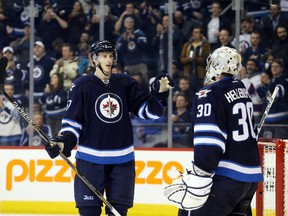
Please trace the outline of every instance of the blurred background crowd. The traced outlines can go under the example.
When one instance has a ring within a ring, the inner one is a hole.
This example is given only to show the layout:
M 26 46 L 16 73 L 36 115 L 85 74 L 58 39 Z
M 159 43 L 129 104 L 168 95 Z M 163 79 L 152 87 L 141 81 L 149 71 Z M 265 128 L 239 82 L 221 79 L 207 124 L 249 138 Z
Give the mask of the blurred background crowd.
M 104 0 L 104 7 L 100 9 L 99 2 L 95 0 L 35 0 L 36 16 L 32 29 L 29 17 L 30 0 L 0 0 L 0 55 L 8 58 L 5 82 L 5 91 L 28 113 L 29 98 L 33 97 L 33 120 L 49 137 L 57 135 L 66 106 L 68 91 L 77 77 L 91 73 L 95 69 L 90 65 L 89 50 L 91 44 L 100 39 L 101 17 L 104 21 L 104 39 L 114 42 L 118 55 L 118 61 L 112 73 L 125 73 L 135 78 L 139 85 L 148 90 L 155 76 L 163 72 L 171 71 L 176 84 L 172 97 L 172 114 L 152 122 L 143 121 L 135 116 L 130 116 L 134 126 L 135 146 L 154 147 L 167 147 L 167 122 L 172 123 L 172 139 L 173 147 L 193 147 L 190 124 L 191 120 L 191 105 L 196 92 L 202 87 L 206 69 L 206 59 L 213 50 L 222 46 L 234 47 L 241 53 L 243 66 L 238 78 L 242 80 L 249 91 L 253 101 L 256 124 L 259 122 L 271 92 L 277 83 L 281 85 L 281 91 L 275 102 L 272 117 L 268 118 L 261 136 L 268 138 L 288 138 L 288 83 L 287 79 L 288 69 L 288 1 L 248 0 L 242 1 L 239 30 L 235 21 L 235 9 L 231 0 L 212 1 L 208 0 L 183 0 L 173 1 L 173 12 L 171 20 L 168 13 L 169 5 L 167 0 L 137 0 L 133 1 L 121 0 Z M 42 139 L 25 121 L 4 97 L 0 95 L 0 146 L 41 146 Z M 33 47 L 33 70 L 34 89 L 32 93 L 29 88 L 30 66 L 29 52 L 31 34 L 35 40 Z M 168 64 L 169 56 L 169 41 L 173 45 L 172 64 Z M 169 39 L 169 26 L 172 20 L 172 43 Z

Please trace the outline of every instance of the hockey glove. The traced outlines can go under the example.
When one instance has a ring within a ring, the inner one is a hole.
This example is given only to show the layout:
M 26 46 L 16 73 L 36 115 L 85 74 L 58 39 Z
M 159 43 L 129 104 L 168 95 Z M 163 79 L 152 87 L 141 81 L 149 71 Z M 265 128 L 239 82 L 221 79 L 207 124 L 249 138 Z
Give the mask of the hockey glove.
M 185 174 L 181 175 L 181 177 L 173 181 L 172 184 L 164 188 L 164 195 L 168 200 L 172 204 L 176 206 L 181 209 L 188 211 L 195 210 L 202 207 L 208 199 L 213 183 L 212 176 L 215 174 L 204 171 L 195 165 L 192 160 L 191 166 L 187 169 Z
M 161 99 L 167 99 L 169 95 L 169 89 L 172 89 L 174 86 L 174 82 L 172 78 L 168 75 L 163 74 L 158 76 L 157 76 L 153 82 L 152 81 L 151 88 L 151 92 L 156 98 Z
M 60 153 L 61 152 L 64 150 L 64 142 L 65 144 L 64 137 L 62 136 L 56 136 L 58 137 L 54 137 L 50 139 L 50 144 L 47 144 L 45 147 L 45 149 L 49 155 L 52 159 L 57 157 Z M 64 155 L 67 156 L 69 155 Z

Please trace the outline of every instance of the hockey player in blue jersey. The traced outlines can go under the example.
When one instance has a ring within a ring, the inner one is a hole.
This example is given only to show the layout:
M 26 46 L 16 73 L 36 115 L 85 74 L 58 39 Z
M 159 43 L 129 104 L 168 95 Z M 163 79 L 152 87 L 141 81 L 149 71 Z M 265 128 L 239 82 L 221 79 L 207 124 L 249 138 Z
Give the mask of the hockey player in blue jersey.
M 251 99 L 243 83 L 235 78 L 241 67 L 241 58 L 234 48 L 222 47 L 215 50 L 207 59 L 207 69 L 205 83 L 208 84 L 198 92 L 193 103 L 192 112 L 193 116 L 192 119 L 194 154 L 194 159 L 187 168 L 185 173 L 164 189 L 164 194 L 170 202 L 180 208 L 178 216 L 185 216 L 189 215 L 198 216 L 230 216 L 235 215 L 252 216 L 250 203 L 257 188 L 257 183 L 263 180 L 257 143 L 257 134 L 254 129 L 253 106 Z
M 133 206 L 134 189 L 135 179 L 135 167 L 132 125 L 130 119 L 130 113 L 144 119 L 157 119 L 164 114 L 167 104 L 167 98 L 169 94 L 169 89 L 174 86 L 173 80 L 167 75 L 159 75 L 151 87 L 151 93 L 140 89 L 136 81 L 128 75 L 124 74 L 111 74 L 112 69 L 117 60 L 117 54 L 113 45 L 109 42 L 104 40 L 94 44 L 91 47 L 91 60 L 96 68 L 94 74 L 86 75 L 77 79 L 69 91 L 67 110 L 62 122 L 61 135 L 51 139 L 53 146 L 52 148 L 48 147 L 46 149 L 51 158 L 57 157 L 60 151 L 68 157 L 71 151 L 77 144 L 76 163 L 77 169 L 93 184 L 96 189 L 102 193 L 105 191 L 107 199 L 119 213 L 123 216 L 127 215 L 128 209 Z M 74 194 L 76 205 L 81 216 L 97 216 L 101 214 L 101 209 L 102 203 L 88 187 L 76 176 L 74 184 Z M 107 207 L 106 209 L 106 215 L 113 215 Z

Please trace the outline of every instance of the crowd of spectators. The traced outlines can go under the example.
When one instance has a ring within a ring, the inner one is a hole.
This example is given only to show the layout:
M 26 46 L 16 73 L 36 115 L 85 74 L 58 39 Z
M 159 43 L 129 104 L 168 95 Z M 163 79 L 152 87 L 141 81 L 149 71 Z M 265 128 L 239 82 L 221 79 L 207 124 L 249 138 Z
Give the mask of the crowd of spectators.
M 8 57 L 8 65 L 6 71 L 5 85 L 13 87 L 13 98 L 20 103 L 24 110 L 28 110 L 29 84 L 29 59 L 30 35 L 35 34 L 33 75 L 35 86 L 33 94 L 35 99 L 34 118 L 41 119 L 39 125 L 44 125 L 49 136 L 57 135 L 67 100 L 67 92 L 75 79 L 93 71 L 89 59 L 89 48 L 91 44 L 99 39 L 100 15 L 104 14 L 104 38 L 115 44 L 118 55 L 118 61 L 114 68 L 112 73 L 126 73 L 132 76 L 145 88 L 149 89 L 149 84 L 157 74 L 168 71 L 168 39 L 169 19 L 166 1 L 121 1 L 109 0 L 105 1 L 104 11 L 100 11 L 98 1 L 70 0 L 35 0 L 35 5 L 38 11 L 38 15 L 35 19 L 35 30 L 31 33 L 28 12 L 29 1 L 13 0 L 0 0 L 0 55 Z M 190 147 L 189 136 L 191 129 L 182 125 L 190 123 L 191 113 L 190 107 L 195 94 L 203 85 L 207 58 L 212 51 L 221 46 L 236 47 L 236 42 L 234 17 L 236 12 L 229 8 L 223 13 L 223 8 L 228 6 L 230 1 L 175 0 L 175 9 L 173 13 L 173 57 L 172 74 L 176 84 L 173 90 L 173 113 L 172 120 L 175 124 L 173 138 L 178 143 L 182 143 L 181 139 L 185 139 L 185 146 Z M 287 5 L 280 7 L 281 1 L 264 1 L 257 3 L 252 0 L 244 1 L 245 9 L 242 17 L 238 49 L 242 56 L 242 69 L 239 78 L 243 80 L 253 99 L 257 124 L 272 88 L 278 81 L 283 88 L 278 100 L 281 100 L 281 109 L 275 111 L 279 118 L 277 122 L 286 123 L 288 116 L 288 89 L 287 85 L 288 63 L 288 24 Z M 7 103 L 4 98 L 0 98 L 1 126 L 5 125 L 10 120 L 21 128 L 22 138 L 18 145 L 28 145 L 27 138 L 27 127 Z M 135 139 L 147 140 L 150 135 L 145 132 L 155 135 L 158 130 L 146 130 L 138 128 L 135 134 Z M 269 12 L 261 17 L 246 16 L 246 11 L 267 9 Z M 19 141 L 21 137 L 18 130 L 16 135 L 10 139 L 13 145 Z M 6 134 L 0 135 L 1 145 L 9 144 Z M 284 68 L 280 75 L 275 75 L 275 63 Z M 280 136 L 288 137 L 287 131 Z M 184 130 L 184 137 L 178 134 Z M 276 136 L 272 131 L 270 137 Z M 162 121 L 167 122 L 168 116 Z M 15 129 L 19 127 L 11 126 Z

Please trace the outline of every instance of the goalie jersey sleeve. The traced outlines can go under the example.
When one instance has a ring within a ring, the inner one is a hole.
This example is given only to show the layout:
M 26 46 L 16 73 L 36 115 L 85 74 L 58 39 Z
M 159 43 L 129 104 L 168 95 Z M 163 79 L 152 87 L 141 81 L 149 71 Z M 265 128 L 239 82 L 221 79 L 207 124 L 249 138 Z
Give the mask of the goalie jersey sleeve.
M 93 75 L 86 75 L 76 80 L 69 92 L 67 108 L 66 113 L 62 121 L 61 134 L 67 137 L 74 138 L 74 144 L 69 147 L 71 149 L 78 143 L 76 158 L 82 159 L 93 163 L 102 164 L 113 164 L 124 163 L 128 161 L 134 160 L 133 134 L 130 116 L 130 112 L 144 119 L 158 119 L 164 112 L 166 108 L 153 96 L 148 92 L 146 92 L 139 88 L 136 81 L 129 76 L 124 74 L 112 74 L 108 83 L 106 84 L 97 77 Z
M 217 82 L 207 86 L 200 90 L 196 95 L 192 110 L 193 116 L 192 125 L 194 132 L 193 138 L 194 148 L 194 161 L 200 167 L 205 170 L 215 172 L 215 174 L 225 176 L 239 181 L 248 182 L 257 182 L 263 180 L 260 163 L 260 159 L 257 144 L 257 136 L 254 130 L 253 106 L 248 92 L 244 85 L 241 81 L 230 78 L 225 78 Z

